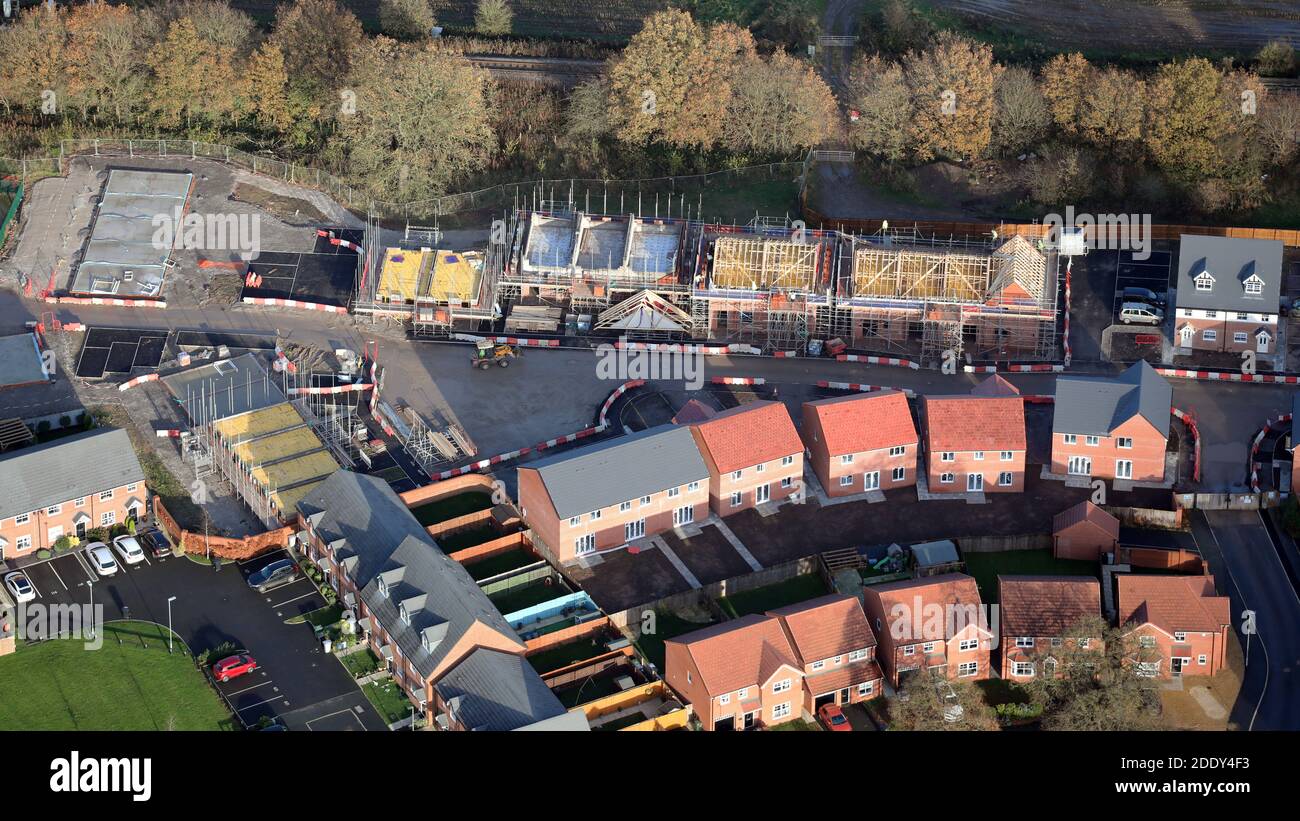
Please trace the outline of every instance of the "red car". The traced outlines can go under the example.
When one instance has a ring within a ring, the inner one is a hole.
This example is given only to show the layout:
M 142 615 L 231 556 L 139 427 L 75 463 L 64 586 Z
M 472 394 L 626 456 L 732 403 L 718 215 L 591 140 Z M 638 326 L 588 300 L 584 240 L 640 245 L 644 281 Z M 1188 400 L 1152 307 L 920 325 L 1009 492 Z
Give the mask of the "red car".
M 223 683 L 253 671 L 257 668 L 257 662 L 253 656 L 246 654 L 240 654 L 225 658 L 215 664 L 213 670 L 215 677 Z
M 829 702 L 818 709 L 817 715 L 821 724 L 829 731 L 842 731 L 851 732 L 853 728 L 838 705 Z

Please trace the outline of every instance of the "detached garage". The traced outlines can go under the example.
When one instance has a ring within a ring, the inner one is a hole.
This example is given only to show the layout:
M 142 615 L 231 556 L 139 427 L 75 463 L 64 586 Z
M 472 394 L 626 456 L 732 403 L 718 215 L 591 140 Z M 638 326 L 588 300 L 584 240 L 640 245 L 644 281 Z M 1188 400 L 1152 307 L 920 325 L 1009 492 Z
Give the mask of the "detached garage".
M 1084 501 L 1056 515 L 1053 521 L 1053 553 L 1056 558 L 1092 561 L 1099 561 L 1103 553 L 1115 551 L 1119 538 L 1119 522 L 1115 517 L 1089 501 Z

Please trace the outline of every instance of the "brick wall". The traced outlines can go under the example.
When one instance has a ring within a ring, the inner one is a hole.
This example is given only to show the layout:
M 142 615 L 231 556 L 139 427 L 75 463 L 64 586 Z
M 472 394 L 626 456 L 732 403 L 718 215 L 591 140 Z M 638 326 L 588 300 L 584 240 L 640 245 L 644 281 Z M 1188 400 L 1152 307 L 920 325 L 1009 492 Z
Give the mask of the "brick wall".
M 155 497 L 154 504 L 155 517 L 168 536 L 186 552 L 205 555 L 209 552 L 216 557 L 233 560 L 242 560 L 285 547 L 296 528 L 287 525 L 264 533 L 238 538 L 209 535 L 187 531 L 179 527 L 160 499 Z

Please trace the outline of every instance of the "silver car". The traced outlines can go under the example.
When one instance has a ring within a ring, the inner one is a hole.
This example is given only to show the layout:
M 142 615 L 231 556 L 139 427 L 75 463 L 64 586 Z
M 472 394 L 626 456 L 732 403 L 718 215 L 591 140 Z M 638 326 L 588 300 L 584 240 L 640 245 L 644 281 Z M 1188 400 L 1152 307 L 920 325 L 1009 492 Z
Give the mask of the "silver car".
M 130 566 L 144 561 L 145 557 L 144 551 L 136 538 L 130 535 L 123 535 L 114 539 L 113 544 L 114 548 L 124 562 Z
M 10 572 L 3 577 L 4 584 L 14 596 L 16 603 L 20 604 L 32 601 L 36 598 L 36 591 L 24 574 L 20 572 Z
M 107 545 L 101 542 L 93 542 L 86 547 L 84 551 L 85 558 L 100 576 L 110 576 L 115 575 L 118 569 L 118 565 Z

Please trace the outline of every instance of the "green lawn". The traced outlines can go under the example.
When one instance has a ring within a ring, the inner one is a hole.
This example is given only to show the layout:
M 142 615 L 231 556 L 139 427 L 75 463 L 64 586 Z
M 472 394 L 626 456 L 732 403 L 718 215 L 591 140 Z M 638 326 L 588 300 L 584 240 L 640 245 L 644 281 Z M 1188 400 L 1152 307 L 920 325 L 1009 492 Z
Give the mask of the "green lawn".
M 0 730 L 233 730 L 238 724 L 178 640 L 173 654 L 168 654 L 166 629 L 145 622 L 118 622 L 103 626 L 103 647 L 89 651 L 82 640 L 54 640 L 20 647 L 18 651 L 0 660 Z
M 589 659 L 606 652 L 605 648 L 589 638 L 584 638 L 579 640 L 554 647 L 528 656 L 528 661 L 539 674 L 553 671 L 565 666 Z
M 980 553 L 963 553 L 963 559 L 966 564 L 968 573 L 975 578 L 984 604 L 998 603 L 997 575 L 1069 575 L 1098 576 L 1099 572 L 1097 562 L 1055 559 L 1050 549 Z
M 480 560 L 464 563 L 465 568 L 477 582 L 505 572 L 535 563 L 540 560 L 529 551 L 521 547 Z
M 422 525 L 427 526 L 492 507 L 491 494 L 472 491 L 412 507 L 411 511 Z
M 708 626 L 714 622 L 701 623 L 685 620 L 668 611 L 658 610 L 655 613 L 655 630 L 652 634 L 642 630 L 640 637 L 635 644 L 645 658 L 656 666 L 658 670 L 663 671 L 665 660 L 664 641 Z
M 719 599 L 718 602 L 724 611 L 735 618 L 751 614 L 766 612 L 770 610 L 824 595 L 828 592 L 820 574 L 806 574 L 781 582 Z
M 379 669 L 379 659 L 368 647 L 366 649 L 337 657 L 350 674 L 357 678 L 370 674 Z
M 410 717 L 412 704 L 397 684 L 392 679 L 385 679 L 367 684 L 362 688 L 367 698 L 387 723 L 391 724 L 403 718 Z

